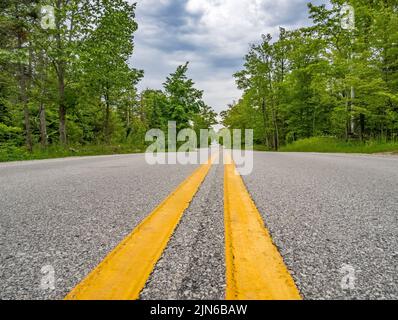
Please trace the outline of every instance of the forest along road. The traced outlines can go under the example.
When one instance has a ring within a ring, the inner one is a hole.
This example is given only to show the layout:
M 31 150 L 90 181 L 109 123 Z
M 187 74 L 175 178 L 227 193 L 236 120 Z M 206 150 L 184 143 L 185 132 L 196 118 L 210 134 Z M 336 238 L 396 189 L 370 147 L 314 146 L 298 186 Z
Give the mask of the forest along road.
M 62 299 L 77 285 L 166 198 L 187 178 L 194 176 L 190 183 L 201 183 L 190 204 L 175 229 L 140 294 L 140 299 L 224 299 L 226 288 L 223 164 L 213 165 L 200 171 L 196 165 L 147 165 L 143 155 L 129 155 L 62 159 L 0 164 L 0 299 Z M 398 299 L 398 158 L 385 156 L 344 155 L 285 153 L 254 153 L 254 168 L 252 173 L 243 179 L 303 299 L 350 299 L 355 298 Z

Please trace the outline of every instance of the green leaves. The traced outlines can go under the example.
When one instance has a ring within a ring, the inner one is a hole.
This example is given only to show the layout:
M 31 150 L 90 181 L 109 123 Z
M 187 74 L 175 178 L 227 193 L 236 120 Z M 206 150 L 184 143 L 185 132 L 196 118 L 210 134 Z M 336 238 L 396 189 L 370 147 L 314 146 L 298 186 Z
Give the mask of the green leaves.
M 281 28 L 278 41 L 272 41 L 270 35 L 262 36 L 261 44 L 252 46 L 245 58 L 244 69 L 234 74 L 239 89 L 245 90 L 242 99 L 222 114 L 224 124 L 231 128 L 248 125 L 254 128 L 257 143 L 263 143 L 269 148 L 277 148 L 278 142 L 284 144 L 300 139 L 318 135 L 334 135 L 348 139 L 361 139 L 379 137 L 394 139 L 398 135 L 396 122 L 398 109 L 397 93 L 398 89 L 398 17 L 396 3 L 387 1 L 375 3 L 363 0 L 349 0 L 356 13 L 354 29 L 343 29 L 341 7 L 347 3 L 342 0 L 331 0 L 331 6 L 309 4 L 309 14 L 313 21 L 313 26 L 289 31 Z M 252 113 L 256 113 L 255 120 Z
M 165 110 L 165 114 L 169 121 L 177 121 L 177 129 L 179 130 L 190 127 L 190 122 L 194 120 L 195 116 L 199 114 L 204 104 L 202 100 L 203 92 L 194 87 L 194 82 L 186 76 L 188 69 L 188 61 L 186 64 L 178 66 L 175 72 L 168 76 L 164 85 L 165 92 L 167 99 L 167 109 Z

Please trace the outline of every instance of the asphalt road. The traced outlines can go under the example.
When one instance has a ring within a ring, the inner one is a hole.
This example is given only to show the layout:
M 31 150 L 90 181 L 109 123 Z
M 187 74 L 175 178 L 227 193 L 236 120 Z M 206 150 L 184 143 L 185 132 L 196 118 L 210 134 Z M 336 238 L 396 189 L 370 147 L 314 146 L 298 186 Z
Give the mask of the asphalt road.
M 293 153 L 287 154 L 256 153 L 253 173 L 244 178 L 254 200 L 300 291 L 305 299 L 398 299 L 398 158 L 378 156 L 308 154 Z M 342 287 L 343 279 L 347 285 Z
M 0 164 L 0 299 L 61 299 L 95 267 L 125 236 L 194 170 L 196 166 L 148 166 L 143 155 L 124 155 L 86 158 L 38 161 L 20 163 Z M 56 276 L 55 290 L 43 290 L 41 284 L 43 276 L 41 269 L 46 266 L 52 266 Z
M 152 300 L 159 299 L 163 300 L 192 299 L 222 300 L 225 296 L 224 228 L 223 197 L 223 164 L 214 165 L 190 206 L 184 215 L 161 259 L 158 263 L 144 290 L 141 295 L 141 299 L 147 299 Z
M 307 299 L 398 299 L 398 157 L 348 155 L 255 153 L 253 172 L 244 180 L 303 297 Z M 23 162 L 19 163 L 0 164 L 0 299 L 61 299 L 79 282 L 146 216 L 197 167 L 190 165 L 148 166 L 143 155 L 127 155 Z M 141 299 L 223 299 L 225 290 L 225 280 L 223 206 L 223 165 L 214 165 L 182 219 L 141 295 Z M 40 285 L 44 275 L 40 270 L 46 266 L 54 269 L 56 282 L 54 290 L 45 289 Z

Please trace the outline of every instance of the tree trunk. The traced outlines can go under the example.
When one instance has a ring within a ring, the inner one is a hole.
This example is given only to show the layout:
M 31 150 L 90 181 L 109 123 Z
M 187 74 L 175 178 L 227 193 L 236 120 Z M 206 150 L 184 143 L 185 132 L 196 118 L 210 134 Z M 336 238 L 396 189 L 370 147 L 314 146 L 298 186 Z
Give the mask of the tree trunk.
M 66 145 L 67 141 L 66 132 L 66 115 L 65 94 L 65 88 L 63 71 L 60 70 L 61 73 L 59 79 L 59 136 L 60 144 L 62 145 Z
M 110 106 L 109 95 L 107 94 L 106 93 L 104 97 L 105 99 L 105 106 L 106 104 L 105 115 L 104 128 L 105 142 L 108 144 L 110 144 Z
M 351 122 L 349 118 L 350 115 L 349 100 L 347 92 L 346 93 L 345 91 L 344 96 L 346 99 L 346 112 L 345 127 L 345 138 L 346 142 L 348 141 L 351 134 L 351 127 L 350 122 Z
M 24 102 L 24 119 L 25 127 L 26 141 L 26 145 L 30 153 L 31 152 L 33 151 L 33 144 L 31 132 L 30 121 L 30 113 L 26 102 Z
M 65 66 L 64 57 L 62 56 L 64 52 L 62 44 L 61 35 L 61 25 L 60 18 L 57 14 L 56 19 L 56 27 L 57 31 L 56 38 L 58 53 L 58 58 L 56 62 L 58 79 L 59 109 L 59 140 L 61 145 L 66 145 L 67 141 L 66 128 L 66 113 L 65 90 Z M 62 8 L 62 0 L 57 0 L 56 5 L 57 10 L 60 12 Z
M 277 118 L 275 109 L 273 107 L 272 114 L 274 129 L 274 147 L 275 151 L 278 151 L 279 149 L 279 130 L 277 122 Z
M 361 141 L 364 141 L 364 137 L 365 125 L 365 116 L 364 114 L 360 114 L 360 137 Z
M 22 61 L 19 65 L 19 77 L 20 101 L 22 104 L 24 112 L 25 139 L 26 146 L 30 153 L 33 149 L 33 144 L 31 132 L 30 119 L 30 114 L 28 106 L 27 87 L 27 72 L 26 67 Z M 22 45 L 23 43 L 22 36 L 19 32 L 18 37 L 18 50 L 22 50 L 23 46 Z
M 41 144 L 43 148 L 46 148 L 48 143 L 47 137 L 46 120 L 45 106 L 44 105 L 42 101 L 40 104 L 40 113 L 39 111 L 40 117 L 40 130 Z
M 106 109 L 105 126 L 105 135 L 106 143 L 110 144 L 110 110 L 109 103 L 106 104 Z
M 354 108 L 355 90 L 355 89 L 352 85 L 351 90 L 351 95 L 350 110 L 351 114 L 350 119 L 350 126 L 351 134 L 354 135 L 355 133 L 355 119 L 353 114 L 352 113 Z
M 33 144 L 32 139 L 30 121 L 30 114 L 28 106 L 28 101 L 26 89 L 26 77 L 24 67 L 22 64 L 21 69 L 20 90 L 20 98 L 23 106 L 24 114 L 25 136 L 26 147 L 28 148 L 29 152 L 32 152 L 33 148 Z
M 130 107 L 128 104 L 126 112 L 127 113 L 126 117 L 127 115 L 126 127 L 129 128 L 130 126 Z
M 264 128 L 264 142 L 267 147 L 269 147 L 269 143 L 267 133 L 267 124 L 266 107 L 266 103 L 265 98 L 262 98 L 262 112 Z
M 315 136 L 316 134 L 316 109 L 314 106 L 313 112 L 313 116 L 312 131 L 312 136 Z

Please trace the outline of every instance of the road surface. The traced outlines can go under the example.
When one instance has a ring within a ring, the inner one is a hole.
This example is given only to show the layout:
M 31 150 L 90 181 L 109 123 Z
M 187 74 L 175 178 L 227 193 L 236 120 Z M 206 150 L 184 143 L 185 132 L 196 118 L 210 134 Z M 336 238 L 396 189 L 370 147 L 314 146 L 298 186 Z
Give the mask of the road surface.
M 251 174 L 242 178 L 303 299 L 398 299 L 398 157 L 379 156 L 281 153 L 254 153 L 254 168 Z M 143 155 L 130 155 L 76 158 L 0 164 L 0 299 L 62 299 L 78 284 L 178 186 L 197 169 L 199 165 L 147 165 Z M 140 294 L 140 299 L 224 299 L 226 288 L 223 164 L 214 164 L 184 214 Z M 46 270 L 54 270 L 54 289 L 43 287 Z

